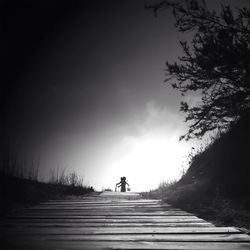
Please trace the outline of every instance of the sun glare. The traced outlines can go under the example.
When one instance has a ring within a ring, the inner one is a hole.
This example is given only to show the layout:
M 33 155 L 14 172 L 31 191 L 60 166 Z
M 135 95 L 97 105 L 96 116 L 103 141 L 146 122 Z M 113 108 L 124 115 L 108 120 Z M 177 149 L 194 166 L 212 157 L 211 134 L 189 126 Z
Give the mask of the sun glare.
M 187 151 L 186 147 L 173 137 L 167 138 L 163 138 L 159 136 L 146 135 L 139 137 L 124 137 L 121 143 L 114 148 L 109 166 L 110 176 L 114 176 L 108 181 L 112 182 L 119 181 L 120 176 L 126 176 L 130 184 L 133 191 L 141 191 L 148 190 L 151 188 L 156 188 L 160 182 L 170 180 L 177 179 L 180 174 L 180 169 Z

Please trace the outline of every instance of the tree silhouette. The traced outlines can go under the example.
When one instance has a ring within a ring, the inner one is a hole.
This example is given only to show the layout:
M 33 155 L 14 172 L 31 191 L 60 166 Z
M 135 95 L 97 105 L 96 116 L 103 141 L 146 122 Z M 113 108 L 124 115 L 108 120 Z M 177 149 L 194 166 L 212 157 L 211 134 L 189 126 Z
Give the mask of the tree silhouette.
M 179 138 L 181 139 L 202 138 L 207 131 L 224 130 L 246 113 L 250 106 L 250 10 L 245 7 L 232 9 L 229 5 L 222 5 L 219 13 L 209 9 L 204 1 L 187 0 L 180 3 L 171 1 L 161 1 L 160 3 L 146 7 L 153 9 L 155 13 L 163 9 L 168 9 L 172 10 L 175 20 L 175 26 L 179 32 L 185 33 L 189 32 L 191 36 L 190 41 L 179 41 L 183 51 L 183 56 L 179 57 L 177 62 L 173 63 L 166 62 L 166 82 L 170 83 L 174 88 L 179 90 L 184 96 L 193 91 L 198 93 L 201 97 L 201 101 L 197 104 L 191 106 L 185 101 L 181 102 L 180 110 L 186 114 L 185 122 L 189 122 L 189 128 L 187 133 Z

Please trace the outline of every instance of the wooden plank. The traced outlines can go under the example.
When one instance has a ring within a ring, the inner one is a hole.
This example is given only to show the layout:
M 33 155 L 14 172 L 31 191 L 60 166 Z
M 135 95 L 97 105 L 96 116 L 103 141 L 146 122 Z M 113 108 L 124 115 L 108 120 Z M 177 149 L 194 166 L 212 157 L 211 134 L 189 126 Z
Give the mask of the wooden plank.
M 123 206 L 128 206 L 147 205 L 161 205 L 169 207 L 171 207 L 172 206 L 166 203 L 163 203 L 159 201 L 144 202 L 138 201 L 131 202 L 123 201 L 120 202 L 116 200 L 110 200 L 109 202 L 107 201 L 98 201 L 86 202 L 82 201 L 76 202 L 48 202 L 40 203 L 39 207 L 40 206 L 66 206 L 70 205 L 81 206 L 91 206 L 95 205 L 100 206 L 110 206 L 114 205 Z
M 153 218 L 147 218 L 143 219 L 139 218 L 137 219 L 129 218 L 125 219 L 121 218 L 114 219 L 110 218 L 100 218 L 96 219 L 92 218 L 88 219 L 74 218 L 63 219 L 65 218 L 48 218 L 50 219 L 44 218 L 35 218 L 28 220 L 30 219 L 23 219 L 13 220 L 14 222 L 19 223 L 23 223 L 27 222 L 32 223 L 40 223 L 49 222 L 53 221 L 59 223 L 72 223 L 76 224 L 81 223 L 184 223 L 182 222 L 191 223 L 204 223 L 205 221 L 196 217 L 190 218 L 184 218 L 180 219 L 176 218 L 168 218 L 156 219 L 152 217 Z
M 90 200 L 91 199 L 87 199 L 69 200 L 51 200 L 40 203 L 41 204 L 55 204 L 76 203 L 87 203 L 85 204 L 92 203 L 104 203 L 102 204 L 108 203 L 112 203 L 110 202 L 117 203 L 135 204 L 137 203 L 164 203 L 160 200 L 154 199 L 149 200 L 145 199 L 138 199 L 134 200 L 122 199 L 111 199 L 107 198 L 99 199 L 101 198 L 97 198 Z M 166 202 L 165 204 L 167 204 Z
M 147 203 L 154 202 L 160 202 L 161 204 L 161 200 L 157 199 L 144 199 L 142 198 L 134 200 L 122 199 L 115 199 L 104 197 L 99 196 L 95 197 L 89 198 L 84 197 L 81 199 L 82 198 L 76 199 L 71 199 L 65 200 L 67 199 L 57 200 L 51 200 L 39 203 L 41 204 L 46 203 L 69 203 L 80 202 L 91 203 L 95 202 L 99 203 L 101 202 L 105 203 L 114 202 L 121 203 L 125 202 L 128 203 L 132 203 L 149 202 Z
M 69 250 L 73 249 L 77 250 L 90 249 L 126 249 L 137 249 L 168 250 L 246 250 L 250 249 L 250 243 L 233 243 L 203 242 L 174 242 L 174 246 L 172 242 L 146 242 L 142 241 L 138 242 L 129 242 L 111 241 L 100 241 L 96 242 L 92 241 L 84 241 L 86 242 L 78 241 L 50 241 L 52 242 L 44 241 L 20 241 L 17 247 L 14 242 L 9 242 L 8 249 L 17 250 L 21 248 L 27 250 L 35 249 L 40 250 L 48 249 L 59 250 Z
M 73 223 L 67 222 L 63 223 L 53 222 L 41 222 L 37 223 L 27 222 L 23 223 L 19 222 L 20 223 L 12 222 L 2 223 L 2 227 L 17 227 L 18 225 L 24 227 L 72 227 L 70 228 L 79 227 L 152 227 L 203 227 L 214 227 L 214 225 L 208 222 L 194 223 L 187 222 L 171 223 Z
M 171 250 L 246 250 L 250 249 L 250 243 L 228 243 L 206 242 L 174 242 L 174 246 L 172 242 L 131 242 L 103 241 L 94 242 L 88 241 L 83 242 L 79 241 L 51 241 L 53 242 L 35 241 L 32 242 L 28 241 L 19 242 L 18 247 L 14 242 L 10 242 L 7 249 L 18 250 L 21 248 L 27 250 L 31 250 L 35 249 L 40 250 L 48 249 L 59 250 L 69 250 L 73 249 L 77 250 L 90 249 L 126 249 L 134 249 Z
M 134 192 L 119 192 L 109 191 L 105 191 L 101 193 L 100 196 L 101 197 L 115 197 L 117 196 L 119 198 L 127 197 L 129 200 L 129 198 L 134 199 L 138 199 L 141 195 L 140 193 Z
M 81 207 L 81 208 L 77 208 L 79 209 L 81 209 L 83 211 L 90 211 L 88 212 L 94 211 L 98 212 L 102 211 L 119 212 L 153 212 L 162 211 L 166 211 L 166 209 L 162 207 L 157 208 L 145 207 L 130 207 L 132 208 L 126 207 L 122 207 L 112 208 L 112 209 L 107 207 L 97 208 Z M 33 208 L 34 210 L 41 211 L 52 211 L 56 209 L 54 208 L 48 208 L 44 209 L 38 208 Z M 63 209 L 69 211 L 77 209 L 74 207 L 68 207 Z M 182 210 L 168 209 L 170 211 L 180 211 Z
M 158 200 L 135 200 L 131 201 L 127 200 L 123 200 L 119 201 L 115 200 L 108 200 L 98 201 L 100 200 L 92 201 L 87 201 L 83 200 L 71 201 L 72 200 L 67 201 L 63 200 L 65 201 L 59 201 L 51 202 L 53 201 L 43 202 L 39 204 L 42 205 L 63 205 L 72 204 L 91 205 L 95 204 L 100 205 L 104 205 L 112 203 L 115 204 L 121 204 L 126 205 L 126 204 L 130 205 L 143 204 L 158 204 L 162 203 Z
M 89 212 L 78 210 L 76 211 L 54 210 L 49 212 L 45 211 L 24 211 L 23 213 L 10 216 L 6 217 L 9 218 L 19 217 L 26 216 L 33 216 L 31 215 L 37 216 L 41 215 L 42 216 L 48 215 L 49 216 L 62 215 L 68 215 L 91 216 L 122 216 L 148 216 L 152 217 L 157 216 L 193 216 L 193 214 L 181 211 L 166 211 L 156 212 L 158 211 L 152 212 L 127 212 L 129 213 L 123 212 L 108 212 L 110 211 L 95 213 L 97 212 Z
M 123 234 L 117 235 L 113 234 L 107 235 L 66 235 L 68 234 L 60 235 L 32 235 L 22 234 L 24 235 L 16 234 L 14 235 L 14 239 L 18 241 L 21 240 L 28 240 L 35 241 L 39 240 L 50 241 L 133 241 L 162 242 L 245 242 L 250 243 L 250 236 L 243 234 L 235 234 L 228 233 L 224 234 L 183 234 L 179 235 L 171 234 Z
M 57 210 L 64 209 L 72 209 L 72 207 L 75 209 L 96 209 L 96 210 L 105 208 L 109 209 L 124 208 L 157 208 L 155 209 L 164 208 L 165 210 L 176 211 L 183 211 L 181 209 L 165 206 L 163 206 L 159 204 L 148 204 L 128 205 L 111 204 L 105 205 L 99 205 L 95 206 L 94 204 L 88 205 L 76 205 L 72 204 L 73 205 L 49 205 L 37 206 L 26 210 L 39 210 L 53 209 Z
M 116 215 L 107 215 L 109 216 L 103 215 L 77 215 L 67 214 L 61 215 L 57 214 L 35 215 L 29 214 L 31 215 L 22 215 L 10 217 L 7 218 L 10 220 L 20 220 L 18 221 L 25 220 L 36 220 L 53 219 L 51 220 L 60 219 L 78 219 L 95 220 L 102 219 L 100 220 L 106 219 L 104 220 L 112 219 L 117 221 L 118 220 L 147 220 L 154 220 L 158 221 L 171 220 L 177 219 L 178 220 L 186 220 L 184 219 L 191 220 L 203 220 L 191 215 L 177 215 L 179 216 L 174 215 L 162 216 L 163 215 L 147 216 L 132 216 L 122 215 L 124 216 Z
M 157 203 L 134 203 L 136 204 L 126 203 L 121 204 L 117 203 L 101 203 L 97 204 L 93 203 L 86 203 L 88 204 L 82 203 L 75 203 L 69 204 L 71 203 L 67 203 L 63 204 L 41 204 L 38 206 L 37 207 L 45 208 L 46 207 L 50 207 L 61 208 L 70 206 L 79 207 L 105 207 L 103 206 L 110 207 L 117 207 L 117 206 L 121 207 L 125 206 L 130 207 L 139 206 L 137 207 L 144 206 L 148 206 L 157 207 L 162 206 L 161 204 Z M 169 205 L 165 205 L 165 207 L 170 207 Z
M 228 233 L 233 234 L 243 234 L 238 230 L 231 227 L 209 227 L 205 228 L 195 227 L 176 227 L 172 228 L 166 227 L 157 227 L 153 228 L 147 227 L 143 228 L 139 227 L 126 227 L 128 228 L 120 227 L 113 227 L 109 228 L 97 227 L 86 227 L 64 228 L 57 228 L 49 227 L 39 228 L 31 227 L 25 228 L 21 225 L 17 225 L 17 227 L 13 228 L 8 228 L 0 231 L 5 234 L 12 233 L 14 228 L 14 233 L 23 234 L 54 234 L 70 234 L 68 235 L 77 234 L 75 235 L 82 234 L 91 234 L 95 235 L 100 234 L 106 235 L 107 234 L 162 234 L 218 234 L 224 234 Z
M 46 206 L 38 206 L 33 208 L 34 210 L 41 209 L 39 210 L 48 209 L 46 210 L 55 209 L 73 209 L 77 208 L 86 209 L 97 209 L 95 210 L 102 209 L 116 209 L 116 208 L 120 209 L 133 208 L 138 209 L 143 208 L 141 209 L 151 208 L 149 209 L 153 208 L 160 209 L 169 208 L 169 206 L 157 204 L 151 204 L 153 205 L 147 204 L 143 205 L 123 205 L 113 204 L 109 204 L 107 205 L 99 206 L 91 205 L 93 206 L 87 205 L 89 206 L 77 205 L 71 205 L 65 206 L 67 205 L 61 206 L 50 205 Z M 170 208 L 170 210 L 180 211 L 181 210 L 177 209 Z

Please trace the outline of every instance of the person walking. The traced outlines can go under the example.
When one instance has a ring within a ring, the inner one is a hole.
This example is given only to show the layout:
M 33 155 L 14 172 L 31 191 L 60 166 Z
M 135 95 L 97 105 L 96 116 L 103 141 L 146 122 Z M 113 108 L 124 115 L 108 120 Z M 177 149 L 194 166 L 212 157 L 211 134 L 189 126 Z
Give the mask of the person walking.
M 129 187 L 129 185 L 126 181 L 126 177 L 122 177 L 119 179 L 121 179 L 119 183 L 116 184 L 116 186 L 115 190 L 117 190 L 117 187 L 121 187 L 121 192 L 126 192 L 126 185 L 128 185 Z

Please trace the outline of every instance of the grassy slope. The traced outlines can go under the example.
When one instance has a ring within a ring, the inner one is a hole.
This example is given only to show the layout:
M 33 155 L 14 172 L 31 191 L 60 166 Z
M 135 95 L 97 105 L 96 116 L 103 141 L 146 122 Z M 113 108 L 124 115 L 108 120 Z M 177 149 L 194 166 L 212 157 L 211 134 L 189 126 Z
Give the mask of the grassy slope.
M 195 213 L 204 218 L 213 222 L 218 225 L 228 225 L 241 227 L 250 229 L 250 115 L 243 118 L 226 133 L 222 135 L 217 139 L 202 152 L 196 155 L 192 160 L 190 167 L 181 180 L 176 183 L 165 188 L 164 193 L 164 200 L 178 207 Z
M 11 212 L 26 207 L 37 204 L 43 201 L 51 199 L 65 198 L 67 196 L 76 196 L 84 195 L 92 191 L 91 188 L 87 187 L 70 185 L 66 185 L 45 183 L 40 182 L 11 176 L 4 174 L 0 174 L 0 216 L 2 217 Z

